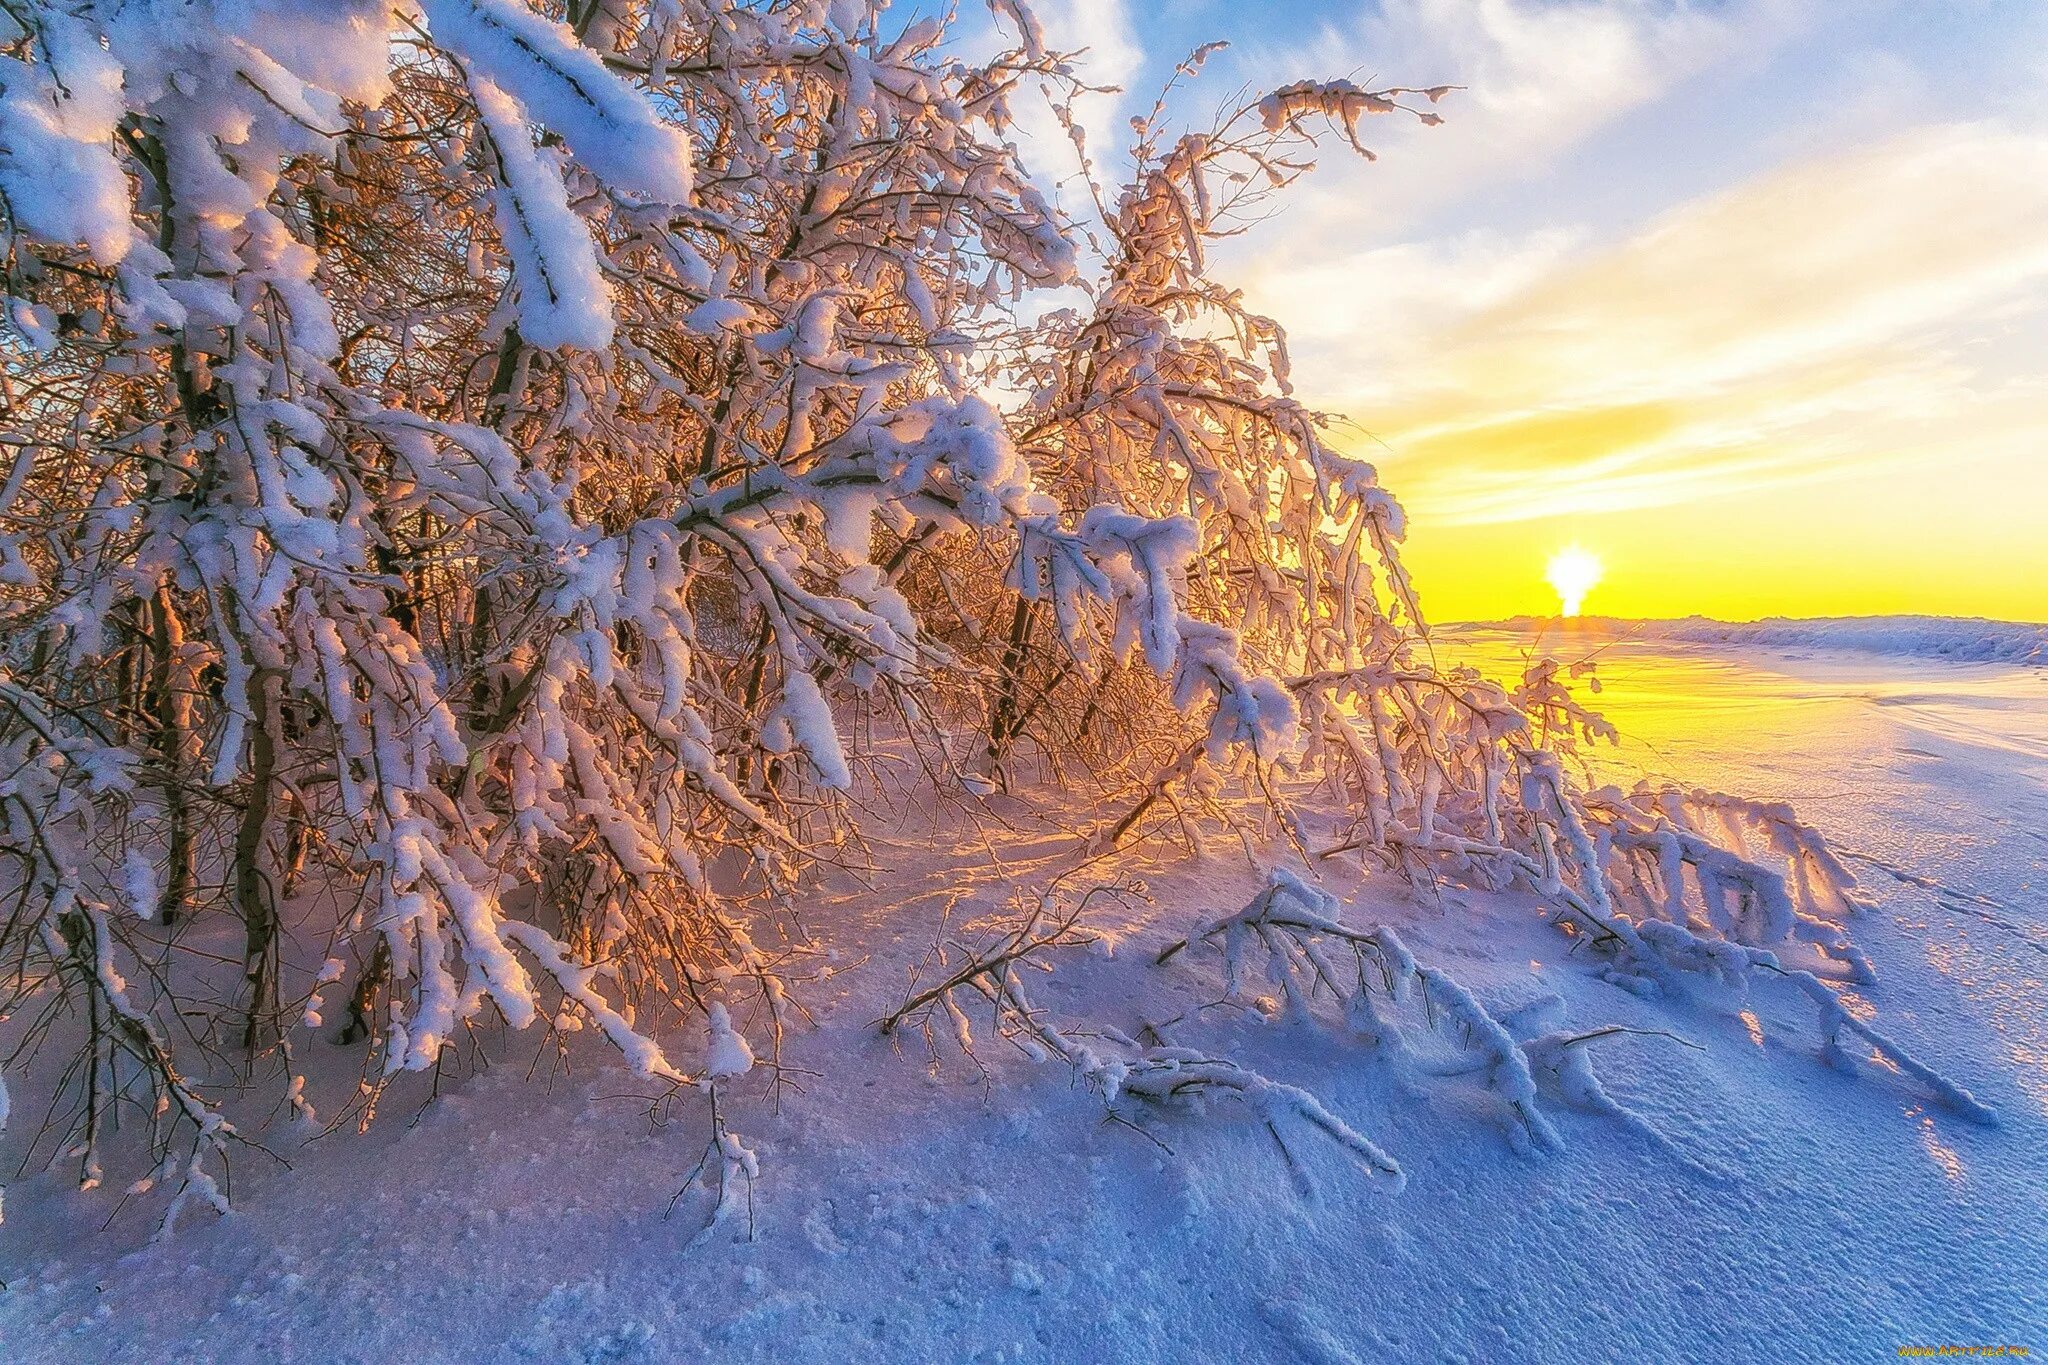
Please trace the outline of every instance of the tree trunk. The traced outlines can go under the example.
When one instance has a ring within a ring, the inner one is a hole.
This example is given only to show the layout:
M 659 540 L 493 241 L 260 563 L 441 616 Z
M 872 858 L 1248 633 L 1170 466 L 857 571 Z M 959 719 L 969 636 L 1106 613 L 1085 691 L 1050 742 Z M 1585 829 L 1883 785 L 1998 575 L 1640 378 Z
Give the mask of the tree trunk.
M 1008 751 L 1009 745 L 1021 728 L 1018 711 L 1022 682 L 1021 672 L 1026 656 L 1034 613 L 1035 602 L 1020 595 L 1016 603 L 1002 660 L 998 695 L 992 708 L 987 739 L 986 754 L 990 776 L 995 775 Z
M 254 723 L 250 730 L 251 777 L 233 848 L 233 880 L 235 903 L 245 928 L 244 968 L 247 1000 L 243 1046 L 252 1057 L 263 1035 L 265 1022 L 275 1015 L 277 906 L 261 860 L 272 807 L 278 745 L 277 722 L 280 676 L 270 670 L 258 669 L 249 680 L 247 696 Z
M 160 588 L 150 604 L 151 654 L 150 702 L 156 726 L 155 745 L 166 775 L 163 786 L 168 867 L 161 905 L 161 922 L 170 926 L 191 912 L 196 883 L 196 852 L 187 787 L 192 778 L 197 745 L 192 723 L 192 692 L 183 657 L 185 629 L 167 590 Z

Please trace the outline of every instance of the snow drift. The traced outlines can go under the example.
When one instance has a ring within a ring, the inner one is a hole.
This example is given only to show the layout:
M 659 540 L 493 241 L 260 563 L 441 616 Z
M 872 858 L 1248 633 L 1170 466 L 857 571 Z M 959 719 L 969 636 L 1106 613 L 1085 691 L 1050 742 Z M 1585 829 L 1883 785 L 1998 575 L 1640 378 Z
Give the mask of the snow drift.
M 1778 649 L 1798 648 L 1844 650 L 1898 657 L 1913 657 L 1964 662 L 2048 666 L 2048 625 L 1965 618 L 1904 615 L 1893 616 L 1810 618 L 1771 618 L 1735 624 L 1697 616 L 1671 620 L 1640 620 L 1592 616 L 1575 618 L 1569 629 L 1627 638 L 1757 646 Z M 1540 634 L 1553 624 L 1545 619 L 1524 616 L 1489 625 L 1522 633 Z

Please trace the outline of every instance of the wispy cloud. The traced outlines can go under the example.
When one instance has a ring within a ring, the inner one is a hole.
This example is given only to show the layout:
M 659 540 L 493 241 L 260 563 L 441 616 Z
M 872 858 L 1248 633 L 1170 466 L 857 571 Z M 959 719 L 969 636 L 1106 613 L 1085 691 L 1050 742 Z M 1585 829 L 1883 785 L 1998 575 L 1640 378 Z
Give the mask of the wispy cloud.
M 1337 6 L 1311 43 L 1261 41 L 1255 34 L 1240 44 L 1239 64 L 1255 85 L 1323 74 L 1407 85 L 1458 84 L 1466 88 L 1446 108 L 1448 124 L 1428 131 L 1392 117 L 1371 127 L 1370 136 L 1391 154 L 1370 169 L 1333 162 L 1311 187 L 1311 214 L 1341 206 L 1354 229 L 1380 236 L 1507 182 L 1538 176 L 1570 150 L 1701 72 L 1734 59 L 1755 59 L 1798 30 L 1813 10 L 1800 0 L 1741 0 L 1712 6 L 1645 0 L 1385 0 Z
M 1260 272 L 1253 296 L 1283 317 L 1313 319 L 1296 348 L 1300 381 L 1315 397 L 1350 410 L 1388 443 L 1382 458 L 1417 511 L 1445 521 L 1479 522 L 1663 504 L 1710 495 L 1719 487 L 1834 477 L 1881 462 L 1944 461 L 2007 450 L 2044 434 L 2039 395 L 1986 370 L 1980 343 L 1993 332 L 2039 320 L 2048 301 L 2048 135 L 1981 125 L 1924 127 L 1871 147 L 1807 159 L 1678 207 L 1616 242 L 1553 229 L 1512 238 L 1484 231 L 1430 243 L 1366 249 L 1306 272 Z
M 1074 100 L 1069 116 L 1083 132 L 1089 158 L 1102 170 L 1114 172 L 1126 130 L 1121 116 L 1130 86 L 1144 73 L 1147 56 L 1124 0 L 1034 0 L 1032 7 L 1050 51 L 1073 54 L 1073 73 L 1091 89 Z M 1037 94 L 1023 94 L 1009 106 L 1017 122 L 1015 141 L 1033 175 L 1056 187 L 1080 169 L 1070 138 L 1053 112 L 1053 98 L 1064 98 L 1060 91 L 1042 87 Z M 1064 206 L 1085 216 L 1085 201 Z M 987 36 L 970 46 L 979 50 L 992 44 Z
M 1337 154 L 1289 194 L 1282 214 L 1215 254 L 1220 271 L 1289 328 L 1299 392 L 1364 424 L 1354 437 L 1416 514 L 1411 549 L 1447 609 L 1469 615 L 1525 608 L 1544 554 L 1575 535 L 1596 535 L 1650 610 L 1958 609 L 2041 615 L 2048 570 L 2035 513 L 2048 488 L 2048 90 L 2048 8 L 1986 0 L 1932 10 L 1917 0 L 1261 0 L 1047 1 L 1056 43 L 1093 49 L 1088 74 L 1134 93 L 1083 108 L 1093 150 L 1113 174 L 1123 119 L 1192 45 L 1219 36 L 1234 42 L 1177 112 L 1203 123 L 1207 100 L 1311 76 L 1461 87 L 1439 128 L 1383 117 L 1366 129 L 1377 164 Z M 1022 137 L 1034 157 L 1072 165 L 1062 138 Z

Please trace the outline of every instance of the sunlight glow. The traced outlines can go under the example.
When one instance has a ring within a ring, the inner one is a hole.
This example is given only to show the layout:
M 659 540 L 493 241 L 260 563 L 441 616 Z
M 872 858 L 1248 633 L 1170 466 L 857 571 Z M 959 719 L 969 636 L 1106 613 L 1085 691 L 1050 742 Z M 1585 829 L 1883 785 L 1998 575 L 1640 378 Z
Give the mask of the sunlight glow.
M 1579 615 L 1586 596 L 1601 580 L 1603 572 L 1599 558 L 1574 544 L 1560 551 L 1550 559 L 1546 573 L 1547 582 L 1558 592 L 1561 604 L 1560 614 L 1566 618 Z

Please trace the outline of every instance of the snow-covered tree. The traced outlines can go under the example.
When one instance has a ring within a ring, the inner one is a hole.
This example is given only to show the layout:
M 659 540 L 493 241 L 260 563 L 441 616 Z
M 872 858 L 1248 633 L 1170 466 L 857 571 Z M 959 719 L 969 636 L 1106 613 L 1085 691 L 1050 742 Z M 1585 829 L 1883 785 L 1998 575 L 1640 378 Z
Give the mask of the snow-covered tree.
M 1846 961 L 1842 868 L 1788 814 L 1669 792 L 1587 794 L 1567 780 L 1554 733 L 1597 724 L 1549 672 L 1515 692 L 1430 662 L 1395 501 L 1290 392 L 1283 332 L 1208 273 L 1210 243 L 1305 170 L 1318 137 L 1358 146 L 1371 116 L 1434 119 L 1442 92 L 1300 83 L 1226 111 L 1206 133 L 1172 133 L 1162 110 L 1138 123 L 1129 186 L 1098 201 L 1101 269 L 1010 146 L 1012 99 L 1080 84 L 1020 0 L 992 0 L 1008 49 L 972 62 L 945 44 L 945 22 L 837 0 L 8 0 L 0 8 L 0 222 L 7 356 L 0 499 L 0 787 L 8 898 L 0 949 L 23 1051 L 57 1042 L 55 1136 L 94 1182 L 117 1114 L 139 1111 L 176 1198 L 207 1197 L 232 1131 L 196 1077 L 242 1067 L 308 1111 L 294 1052 L 313 1028 L 363 1050 L 362 1120 L 395 1074 L 436 1068 L 470 1027 L 598 1029 L 643 1076 L 686 1081 L 660 1040 L 680 1017 L 734 1007 L 771 1060 L 786 1011 L 783 900 L 818 863 L 854 856 L 874 734 L 912 746 L 932 784 L 984 793 L 1044 761 L 1079 768 L 1104 803 L 1098 845 L 1202 828 L 1213 795 L 1233 783 L 1280 808 L 1295 774 L 1322 778 L 1357 815 L 1356 847 L 1410 876 L 1456 875 L 1545 893 L 1635 981 L 1805 934 Z

